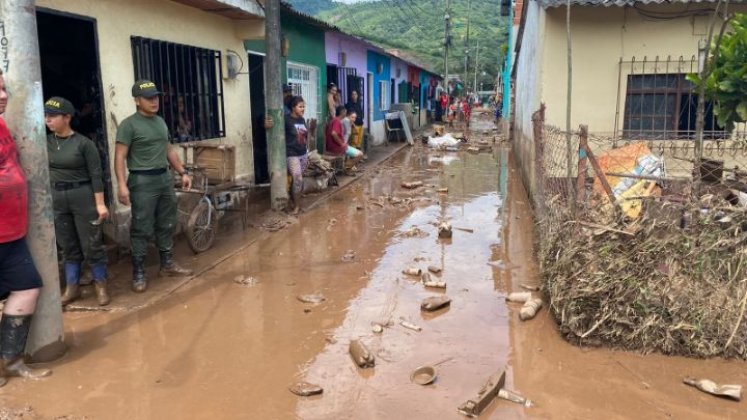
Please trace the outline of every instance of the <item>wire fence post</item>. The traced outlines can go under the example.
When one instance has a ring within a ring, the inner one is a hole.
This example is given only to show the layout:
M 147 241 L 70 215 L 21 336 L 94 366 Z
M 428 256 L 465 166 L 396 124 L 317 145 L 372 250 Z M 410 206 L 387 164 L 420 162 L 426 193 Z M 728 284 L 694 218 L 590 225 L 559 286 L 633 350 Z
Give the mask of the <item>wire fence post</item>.
M 544 103 L 542 103 L 540 109 L 534 113 L 532 117 L 533 127 L 534 151 L 535 157 L 533 173 L 529 176 L 534 179 L 530 183 L 533 187 L 533 195 L 538 219 L 542 221 L 545 216 L 544 177 L 544 135 L 545 113 L 546 108 Z
M 575 200 L 577 205 L 585 202 L 585 188 L 587 169 L 587 153 L 586 151 L 588 147 L 588 127 L 585 125 L 580 125 L 579 130 L 578 164 L 577 165 L 576 194 Z M 573 209 L 573 216 L 576 217 L 576 206 Z

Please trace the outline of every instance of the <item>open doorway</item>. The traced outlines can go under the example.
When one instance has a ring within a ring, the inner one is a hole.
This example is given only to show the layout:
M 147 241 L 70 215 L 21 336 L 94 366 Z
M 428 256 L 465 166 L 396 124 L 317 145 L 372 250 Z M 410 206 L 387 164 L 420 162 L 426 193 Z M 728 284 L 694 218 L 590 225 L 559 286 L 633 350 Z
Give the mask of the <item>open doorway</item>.
M 250 86 L 250 93 L 253 145 L 255 184 L 264 184 L 270 182 L 269 169 L 267 139 L 266 131 L 264 125 L 264 118 L 266 113 L 265 104 L 264 58 L 264 56 L 258 54 L 250 53 L 248 55 Z
M 72 123 L 73 129 L 94 141 L 97 146 L 102 164 L 106 203 L 111 205 L 112 199 L 108 141 L 106 133 L 105 118 L 95 19 L 46 9 L 37 8 L 38 33 L 41 63 L 43 94 L 45 99 L 54 96 L 61 96 L 71 101 L 77 110 Z

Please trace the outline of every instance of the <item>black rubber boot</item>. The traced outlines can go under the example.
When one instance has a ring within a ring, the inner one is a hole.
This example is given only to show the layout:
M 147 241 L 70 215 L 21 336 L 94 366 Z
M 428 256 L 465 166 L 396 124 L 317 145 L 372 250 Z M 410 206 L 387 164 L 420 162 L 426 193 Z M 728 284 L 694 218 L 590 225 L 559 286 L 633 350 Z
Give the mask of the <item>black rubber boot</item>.
M 132 257 L 133 279 L 132 290 L 137 293 L 144 293 L 147 289 L 147 280 L 145 272 L 145 256 L 140 256 L 138 257 Z
M 189 276 L 193 274 L 192 270 L 184 268 L 178 265 L 174 260 L 172 251 L 160 251 L 160 259 L 161 263 L 160 266 L 159 275 L 163 277 L 168 276 Z
M 11 377 L 21 377 L 29 379 L 39 379 L 50 375 L 52 370 L 44 369 L 33 369 L 26 365 L 24 361 L 24 354 L 32 317 L 29 315 L 20 316 L 4 314 L 0 320 L 0 373 L 0 377 L 8 378 Z

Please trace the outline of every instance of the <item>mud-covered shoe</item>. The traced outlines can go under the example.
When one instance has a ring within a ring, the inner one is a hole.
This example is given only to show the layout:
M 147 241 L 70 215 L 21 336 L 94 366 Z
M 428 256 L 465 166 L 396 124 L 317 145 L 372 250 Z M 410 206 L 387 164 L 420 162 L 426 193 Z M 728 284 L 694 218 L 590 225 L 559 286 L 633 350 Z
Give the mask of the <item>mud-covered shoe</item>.
M 182 267 L 173 261 L 168 265 L 162 265 L 159 271 L 159 276 L 163 277 L 176 276 L 190 276 L 193 274 L 193 270 Z
M 163 277 L 174 276 L 190 276 L 193 274 L 193 270 L 182 267 L 174 261 L 173 257 L 173 253 L 170 251 L 160 251 L 160 257 L 161 263 L 160 265 L 159 276 Z
M 49 369 L 38 369 L 32 368 L 25 364 L 23 358 L 19 358 L 14 361 L 9 362 L 5 362 L 4 370 L 6 377 L 19 377 L 37 380 L 51 375 L 52 371 Z
M 61 298 L 61 303 L 63 306 L 67 305 L 80 298 L 81 296 L 80 286 L 77 284 L 67 284 L 64 292 Z
M 97 281 L 94 283 L 96 294 L 97 301 L 99 306 L 105 306 L 109 304 L 111 300 L 108 292 L 106 279 L 101 281 Z
M 147 289 L 147 280 L 144 267 L 145 261 L 145 257 L 132 257 L 133 275 L 133 280 L 131 288 L 134 292 L 139 293 L 144 293 Z

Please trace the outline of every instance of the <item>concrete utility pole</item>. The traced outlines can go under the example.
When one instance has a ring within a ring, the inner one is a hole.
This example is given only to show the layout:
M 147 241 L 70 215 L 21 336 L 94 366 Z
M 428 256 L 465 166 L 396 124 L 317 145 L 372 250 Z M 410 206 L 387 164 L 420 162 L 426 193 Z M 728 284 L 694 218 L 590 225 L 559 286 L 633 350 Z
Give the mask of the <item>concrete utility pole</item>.
M 477 87 L 478 87 L 477 83 L 479 64 L 479 39 L 478 37 L 476 44 L 476 56 L 475 65 L 474 80 L 474 84 L 473 88 L 475 93 L 478 92 Z
M 445 15 L 444 19 L 445 21 L 445 27 L 444 50 L 444 74 L 445 86 L 448 95 L 449 69 L 449 65 L 448 60 L 450 41 L 450 21 L 449 0 L 446 0 Z
M 282 92 L 281 86 L 282 82 L 280 20 L 280 0 L 267 0 L 265 5 L 266 51 L 266 78 L 265 82 L 267 115 L 272 118 L 274 123 L 273 128 L 269 129 L 268 138 L 269 170 L 271 183 L 271 208 L 276 211 L 282 211 L 288 202 L 287 181 L 287 170 L 284 129 L 285 129 Z M 308 141 L 315 141 L 315 139 L 308 139 Z
M 465 51 L 464 75 L 465 89 L 469 79 L 469 70 L 470 52 L 469 48 L 470 32 L 471 3 L 471 0 L 468 0 L 467 26 L 466 34 Z
M 65 351 L 60 293 L 59 272 L 57 260 L 44 119 L 39 50 L 34 0 L 0 0 L 0 64 L 3 68 L 5 81 L 10 97 L 4 118 L 17 144 L 23 169 L 29 183 L 29 226 L 27 241 L 37 269 L 42 277 L 44 283 L 34 316 L 26 351 L 34 361 L 50 361 L 61 357 Z

